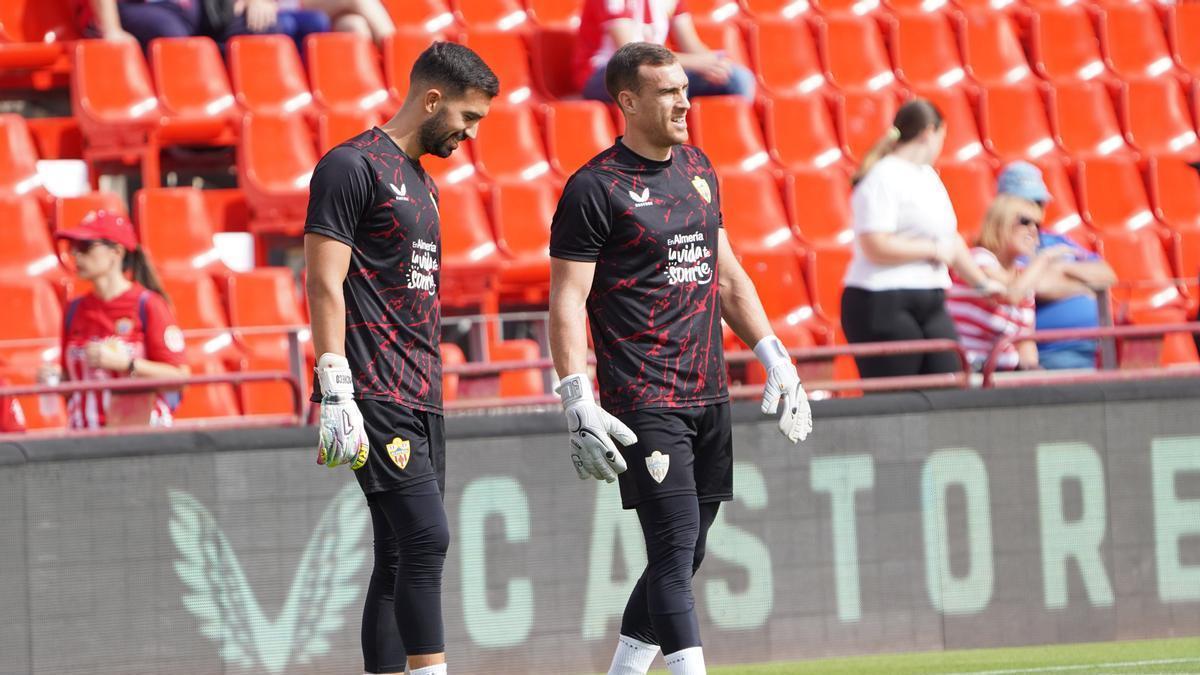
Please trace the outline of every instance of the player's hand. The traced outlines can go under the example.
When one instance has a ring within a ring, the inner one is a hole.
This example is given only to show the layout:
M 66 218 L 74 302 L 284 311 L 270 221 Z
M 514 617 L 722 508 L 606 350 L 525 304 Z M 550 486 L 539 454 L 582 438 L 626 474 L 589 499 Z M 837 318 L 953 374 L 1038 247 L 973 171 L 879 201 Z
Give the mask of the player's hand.
M 594 400 L 589 379 L 586 374 L 575 374 L 564 378 L 556 390 L 561 398 L 568 425 L 573 463 L 580 479 L 593 478 L 611 483 L 628 468 L 625 460 L 613 442 L 613 437 L 625 447 L 637 442 L 637 437 L 627 426 L 600 407 Z
M 350 463 L 351 468 L 357 470 L 366 463 L 369 452 L 369 445 L 361 413 L 353 398 L 353 380 L 349 365 L 345 357 L 327 352 L 320 357 L 316 370 L 322 394 L 319 429 L 318 463 L 331 468 Z
M 256 33 L 266 32 L 274 26 L 277 20 L 278 8 L 274 0 L 246 0 L 245 7 L 245 13 L 247 26 L 251 32 Z
M 761 411 L 765 414 L 773 414 L 778 411 L 780 400 L 783 399 L 783 408 L 779 421 L 779 429 L 786 438 L 793 443 L 805 440 L 812 429 L 812 417 L 810 404 L 795 367 L 783 344 L 777 337 L 772 335 L 762 339 L 753 349 L 767 371 L 768 378 L 764 390 L 761 406 Z

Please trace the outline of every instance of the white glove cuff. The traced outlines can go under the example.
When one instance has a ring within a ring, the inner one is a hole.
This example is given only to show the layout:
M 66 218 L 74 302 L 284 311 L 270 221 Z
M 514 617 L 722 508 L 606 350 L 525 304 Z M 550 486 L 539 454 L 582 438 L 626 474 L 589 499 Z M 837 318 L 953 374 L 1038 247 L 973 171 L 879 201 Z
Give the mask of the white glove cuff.
M 775 366 L 784 363 L 790 363 L 791 359 L 787 352 L 786 348 L 776 335 L 771 335 L 761 339 L 754 347 L 754 351 L 757 357 L 764 367 L 768 371 Z
M 564 410 L 582 402 L 594 402 L 594 398 L 590 379 L 586 373 L 578 373 L 562 378 L 559 385 L 555 390 L 560 396 Z
M 315 369 L 323 398 L 327 397 L 337 400 L 349 400 L 353 398 L 354 389 L 353 384 L 353 377 L 347 359 L 343 356 L 331 353 L 325 353 L 320 358 Z

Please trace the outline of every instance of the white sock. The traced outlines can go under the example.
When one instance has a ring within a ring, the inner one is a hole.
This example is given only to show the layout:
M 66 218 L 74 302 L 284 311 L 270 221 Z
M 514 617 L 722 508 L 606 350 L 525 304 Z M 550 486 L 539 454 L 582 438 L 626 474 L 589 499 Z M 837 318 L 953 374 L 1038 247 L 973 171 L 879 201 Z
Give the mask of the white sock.
M 657 645 L 649 644 L 624 635 L 619 635 L 618 644 L 609 670 L 607 675 L 646 675 L 659 649 Z
M 410 670 L 410 675 L 447 675 L 447 664 L 442 663 L 412 670 Z
M 683 649 L 665 656 L 666 664 L 670 675 L 707 675 L 701 647 L 697 646 Z

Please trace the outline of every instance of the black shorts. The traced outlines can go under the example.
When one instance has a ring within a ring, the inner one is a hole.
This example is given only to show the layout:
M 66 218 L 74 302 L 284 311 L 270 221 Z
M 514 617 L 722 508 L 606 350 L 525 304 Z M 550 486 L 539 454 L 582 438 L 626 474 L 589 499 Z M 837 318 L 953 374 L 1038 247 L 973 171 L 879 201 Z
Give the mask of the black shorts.
M 733 456 L 731 423 L 729 402 L 690 408 L 658 408 L 633 411 L 616 416 L 638 436 L 638 443 L 621 450 L 629 468 L 618 477 L 623 508 L 632 509 L 644 501 L 672 495 L 696 495 L 701 503 L 732 500 L 733 494 Z
M 394 403 L 367 399 L 357 401 L 370 445 L 370 452 L 366 464 L 354 472 L 365 494 L 394 491 L 404 492 L 436 479 L 440 493 L 445 494 L 445 433 L 443 416 L 413 409 Z

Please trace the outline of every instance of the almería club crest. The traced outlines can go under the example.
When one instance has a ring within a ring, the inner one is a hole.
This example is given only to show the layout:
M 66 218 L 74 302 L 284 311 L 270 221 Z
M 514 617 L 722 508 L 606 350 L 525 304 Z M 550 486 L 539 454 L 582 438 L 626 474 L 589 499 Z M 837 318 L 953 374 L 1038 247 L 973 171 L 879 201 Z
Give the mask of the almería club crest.
M 402 470 L 405 469 L 410 458 L 410 441 L 395 437 L 391 443 L 387 444 L 386 449 L 393 462 Z
M 650 475 L 656 482 L 661 484 L 665 478 L 669 470 L 669 455 L 664 454 L 658 450 L 654 450 L 650 456 L 645 459 L 648 470 Z
M 705 179 L 699 176 L 695 176 L 692 181 L 693 186 L 697 192 L 706 203 L 711 203 L 711 193 L 709 185 Z

